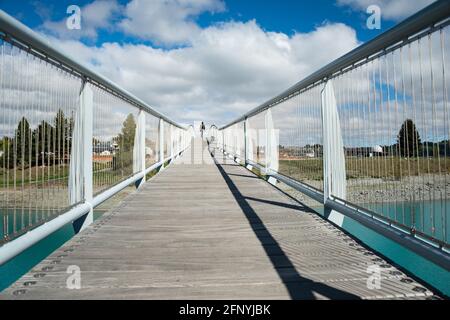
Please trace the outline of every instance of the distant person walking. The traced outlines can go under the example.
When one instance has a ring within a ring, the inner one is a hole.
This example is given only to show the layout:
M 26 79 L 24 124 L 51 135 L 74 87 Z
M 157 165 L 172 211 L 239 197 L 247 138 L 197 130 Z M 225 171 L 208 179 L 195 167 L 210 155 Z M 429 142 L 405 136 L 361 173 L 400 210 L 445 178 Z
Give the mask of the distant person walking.
M 201 135 L 202 140 L 203 138 L 204 132 L 206 128 L 205 129 L 205 125 L 203 121 L 202 122 L 200 127 Z

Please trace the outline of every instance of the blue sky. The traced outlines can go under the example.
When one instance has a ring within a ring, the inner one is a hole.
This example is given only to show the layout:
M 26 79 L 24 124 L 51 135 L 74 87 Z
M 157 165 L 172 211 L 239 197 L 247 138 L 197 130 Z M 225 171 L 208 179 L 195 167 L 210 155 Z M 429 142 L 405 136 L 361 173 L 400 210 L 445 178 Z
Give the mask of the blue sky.
M 395 24 L 429 4 L 432 0 L 323 0 L 311 1 L 289 0 L 69 0 L 0 0 L 0 8 L 50 40 L 54 44 L 109 78 L 176 120 L 188 122 L 202 119 L 213 122 L 223 123 L 260 104 L 307 76 L 319 68 L 390 28 Z M 67 6 L 75 4 L 81 8 L 82 30 L 67 30 L 65 23 Z M 370 4 L 377 4 L 381 10 L 382 21 L 380 30 L 369 30 L 366 26 L 367 15 L 366 10 Z
M 393 26 L 397 22 L 392 19 L 384 19 L 380 30 L 367 30 L 366 21 L 368 15 L 364 12 L 354 10 L 349 6 L 341 6 L 332 0 L 305 1 L 297 0 L 226 0 L 226 11 L 214 13 L 205 12 L 196 18 L 199 25 L 205 27 L 215 23 L 232 20 L 239 21 L 246 21 L 254 19 L 267 31 L 283 32 L 290 35 L 296 32 L 310 32 L 318 25 L 328 22 L 341 22 L 353 27 L 357 31 L 358 39 L 364 42 L 369 40 Z M 5 11 L 30 27 L 35 28 L 42 24 L 45 19 L 60 20 L 67 16 L 66 9 L 69 5 L 74 4 L 81 7 L 93 0 L 47 0 L 43 1 L 31 0 L 0 0 L 0 7 Z M 138 43 L 143 41 L 119 33 L 111 32 L 102 32 L 96 44 L 107 41 L 130 42 Z M 127 0 L 118 0 L 121 4 L 126 5 Z

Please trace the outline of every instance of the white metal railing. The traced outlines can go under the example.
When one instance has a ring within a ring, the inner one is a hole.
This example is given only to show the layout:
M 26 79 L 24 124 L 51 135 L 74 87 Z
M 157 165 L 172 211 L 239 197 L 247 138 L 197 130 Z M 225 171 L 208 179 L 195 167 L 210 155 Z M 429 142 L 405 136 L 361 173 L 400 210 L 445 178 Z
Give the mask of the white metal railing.
M 319 70 L 285 92 L 254 109 L 213 133 L 221 149 L 248 164 L 258 167 L 266 174 L 290 185 L 320 201 L 328 208 L 339 212 L 330 216 L 334 223 L 342 224 L 343 214 L 354 217 L 399 242 L 405 244 L 404 237 L 412 241 L 406 245 L 448 269 L 450 265 L 448 236 L 450 208 L 450 113 L 448 107 L 448 54 L 450 45 L 448 41 L 450 1 L 437 1 L 392 29 Z M 367 223 L 367 216 L 384 222 L 385 228 L 372 221 Z
M 145 103 L 107 79 L 89 69 L 47 43 L 32 31 L 0 10 L 0 264 L 4 263 L 30 246 L 64 225 L 73 222 L 76 229 L 81 230 L 93 221 L 93 208 L 129 185 L 143 181 L 148 173 L 159 168 L 182 152 L 190 143 L 192 132 L 158 112 Z

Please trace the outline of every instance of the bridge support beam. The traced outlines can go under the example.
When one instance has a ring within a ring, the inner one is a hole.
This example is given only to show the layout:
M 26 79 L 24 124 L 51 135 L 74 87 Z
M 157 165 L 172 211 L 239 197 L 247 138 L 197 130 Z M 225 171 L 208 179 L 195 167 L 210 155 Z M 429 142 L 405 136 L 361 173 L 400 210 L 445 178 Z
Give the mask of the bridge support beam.
M 346 201 L 346 174 L 344 150 L 342 135 L 334 90 L 332 81 L 328 79 L 321 93 L 322 99 L 322 113 L 323 135 L 323 158 L 324 198 L 323 203 L 325 207 L 326 218 L 342 228 L 344 220 L 344 215 L 336 211 L 331 209 L 326 206 L 327 200 L 337 197 Z
M 93 222 L 93 205 L 92 207 L 93 193 L 92 146 L 93 138 L 93 92 L 89 84 L 85 82 L 80 93 L 80 103 L 77 111 L 72 139 L 72 148 L 70 165 L 69 184 L 69 193 L 70 201 L 72 205 L 79 203 L 84 200 L 86 204 L 90 205 L 90 211 L 73 222 L 73 227 L 76 233 L 83 230 Z

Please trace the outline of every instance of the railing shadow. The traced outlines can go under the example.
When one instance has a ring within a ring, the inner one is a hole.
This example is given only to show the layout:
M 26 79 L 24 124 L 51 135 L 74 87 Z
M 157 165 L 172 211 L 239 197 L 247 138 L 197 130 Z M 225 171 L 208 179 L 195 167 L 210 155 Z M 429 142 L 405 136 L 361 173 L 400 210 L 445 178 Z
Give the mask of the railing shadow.
M 288 291 L 291 298 L 297 300 L 301 299 L 314 300 L 316 299 L 314 292 L 330 299 L 345 300 L 356 299 L 360 299 L 358 296 L 329 286 L 323 283 L 317 282 L 300 275 L 293 264 L 275 239 L 267 229 L 261 219 L 248 202 L 249 198 L 244 196 L 232 180 L 224 168 L 225 164 L 220 164 L 217 160 L 217 156 L 213 158 L 216 165 L 227 185 L 248 221 L 253 231 L 257 237 L 265 251 L 278 275 Z M 274 203 L 267 200 L 267 204 L 280 205 L 280 203 Z M 293 206 L 286 206 L 295 209 L 299 209 L 302 207 Z
M 305 206 L 292 204 L 262 199 L 251 197 L 245 197 L 246 200 L 249 200 L 264 203 L 269 205 L 278 206 L 285 208 L 286 208 L 297 210 L 301 210 L 304 212 L 312 212 L 312 210 Z M 254 178 L 252 177 L 247 177 L 250 178 Z

